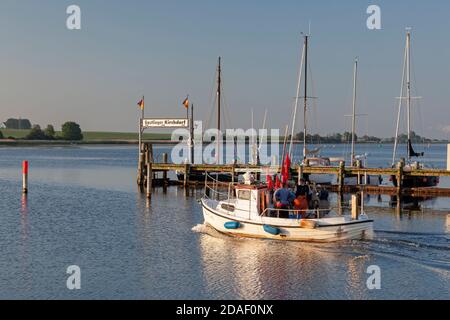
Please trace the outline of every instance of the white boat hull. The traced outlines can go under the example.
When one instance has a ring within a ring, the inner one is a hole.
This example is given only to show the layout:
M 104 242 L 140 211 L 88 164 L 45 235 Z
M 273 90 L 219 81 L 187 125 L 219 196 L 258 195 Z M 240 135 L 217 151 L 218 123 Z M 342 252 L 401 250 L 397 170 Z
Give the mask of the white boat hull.
M 291 241 L 320 242 L 333 242 L 354 239 L 371 239 L 373 235 L 373 221 L 368 219 L 352 221 L 349 217 L 345 216 L 321 219 L 311 219 L 305 220 L 309 226 L 305 227 L 301 219 L 286 219 L 267 217 L 259 217 L 259 220 L 242 218 L 235 214 L 227 212 L 218 207 L 219 202 L 207 199 L 202 199 L 202 206 L 205 223 L 221 233 L 239 237 L 258 238 Z M 225 224 L 230 222 L 239 222 L 239 228 L 230 230 L 225 227 Z M 264 228 L 265 225 L 279 230 L 279 234 L 275 235 L 267 232 Z M 311 224 L 316 224 L 316 227 L 311 227 Z

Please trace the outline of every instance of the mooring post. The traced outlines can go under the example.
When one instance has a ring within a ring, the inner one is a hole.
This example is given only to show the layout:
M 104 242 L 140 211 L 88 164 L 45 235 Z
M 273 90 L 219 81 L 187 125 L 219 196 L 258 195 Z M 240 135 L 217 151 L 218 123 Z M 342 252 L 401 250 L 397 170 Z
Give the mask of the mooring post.
M 22 166 L 23 180 L 22 178 L 23 183 L 23 187 L 22 190 L 23 194 L 27 194 L 28 192 L 28 170 L 29 168 L 28 161 L 23 161 Z
M 401 194 L 402 190 L 404 168 L 405 164 L 405 160 L 403 157 L 398 164 L 397 177 L 396 176 L 397 184 L 397 194 Z
M 360 209 L 360 200 L 361 198 L 359 194 L 352 194 L 351 199 L 352 203 L 351 205 L 352 210 L 351 212 L 352 220 L 357 220 L 359 219 Z
M 356 167 L 358 170 L 357 177 L 357 181 L 356 185 L 360 185 L 361 183 L 361 174 L 359 170 L 359 168 L 360 170 L 362 166 L 361 165 L 361 160 L 356 160 Z
M 150 162 L 148 163 L 147 164 L 147 179 L 146 194 L 148 199 L 152 198 L 151 197 L 153 182 L 153 176 L 152 163 Z
M 143 173 L 144 171 L 144 153 L 142 152 L 140 152 L 139 156 L 138 167 L 138 171 L 137 184 L 141 187 L 143 187 L 143 183 L 144 177 Z
M 167 172 L 165 169 L 163 172 L 163 184 L 166 185 L 168 183 L 167 178 Z M 163 164 L 167 164 L 168 162 L 168 155 L 167 153 L 163 153 L 163 157 L 162 158 Z
M 185 188 L 187 188 L 189 183 L 190 168 L 190 164 L 185 164 L 184 173 L 184 182 L 183 184 Z
M 338 185 L 339 192 L 342 192 L 343 190 L 344 185 L 345 167 L 345 161 L 340 161 L 339 165 L 338 176 L 338 181 L 339 187 Z
M 447 170 L 450 171 L 450 144 L 448 144 L 447 149 Z

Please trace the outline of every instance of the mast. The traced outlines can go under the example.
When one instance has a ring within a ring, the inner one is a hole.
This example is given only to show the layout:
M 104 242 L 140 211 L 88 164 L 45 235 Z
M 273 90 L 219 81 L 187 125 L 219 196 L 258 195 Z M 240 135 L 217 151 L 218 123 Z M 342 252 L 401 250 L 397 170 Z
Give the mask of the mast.
M 403 100 L 404 88 L 405 73 L 407 60 L 407 55 L 408 49 L 406 44 L 404 52 L 403 68 L 402 73 L 401 87 L 399 99 L 397 118 L 396 129 L 394 147 L 392 160 L 392 164 L 394 167 L 398 146 L 398 142 L 401 113 L 401 109 Z
M 222 83 L 221 74 L 221 57 L 219 57 L 218 60 L 218 68 L 217 70 L 218 74 L 217 101 L 217 109 L 218 107 L 217 114 L 218 114 L 217 119 L 217 127 L 218 133 L 217 140 L 216 161 L 217 164 L 220 164 L 220 154 L 221 126 L 221 81 Z
M 298 76 L 297 90 L 296 92 L 293 119 L 291 131 L 291 138 L 289 150 L 289 155 L 292 160 L 293 158 L 292 150 L 293 146 L 293 142 L 295 133 L 295 127 L 298 108 L 299 100 L 300 96 L 301 82 L 303 67 L 305 51 L 305 46 L 303 46 L 301 60 Z
M 410 29 L 407 29 L 407 83 L 407 119 L 408 141 L 408 160 L 410 160 L 412 155 L 411 154 L 410 145 L 411 147 L 411 73 L 411 61 L 410 57 L 411 51 L 411 34 Z
M 354 66 L 353 87 L 353 102 L 352 123 L 352 136 L 351 157 L 351 165 L 353 166 L 355 162 L 355 144 L 356 124 L 356 97 L 357 97 L 356 93 L 357 85 L 357 74 L 358 62 L 358 58 L 356 58 L 355 61 Z
M 306 148 L 306 144 L 307 124 L 307 118 L 306 120 L 307 114 L 307 98 L 308 100 L 307 93 L 307 85 L 308 57 L 308 35 L 305 35 L 305 44 L 304 42 L 305 50 L 305 54 L 304 58 L 305 64 L 305 71 L 304 92 L 304 127 L 303 134 L 304 132 L 303 143 L 303 157 L 305 160 L 307 155 Z

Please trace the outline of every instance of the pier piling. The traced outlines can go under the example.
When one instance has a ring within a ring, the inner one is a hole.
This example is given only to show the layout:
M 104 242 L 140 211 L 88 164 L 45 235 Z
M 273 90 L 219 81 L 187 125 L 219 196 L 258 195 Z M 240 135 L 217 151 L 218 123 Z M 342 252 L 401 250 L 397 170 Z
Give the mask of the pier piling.
M 339 192 L 342 192 L 343 190 L 344 185 L 345 169 L 345 161 L 340 161 L 339 165 L 338 174 L 338 178 Z
M 168 185 L 167 175 L 167 171 L 163 171 L 163 185 L 166 186 Z M 168 155 L 167 153 L 163 153 L 162 158 L 163 164 L 167 164 L 168 162 Z
M 447 149 L 447 170 L 450 171 L 450 144 L 448 144 Z
M 152 198 L 151 197 L 153 182 L 153 176 L 152 163 L 150 162 L 148 163 L 147 164 L 147 179 L 146 194 L 148 199 Z

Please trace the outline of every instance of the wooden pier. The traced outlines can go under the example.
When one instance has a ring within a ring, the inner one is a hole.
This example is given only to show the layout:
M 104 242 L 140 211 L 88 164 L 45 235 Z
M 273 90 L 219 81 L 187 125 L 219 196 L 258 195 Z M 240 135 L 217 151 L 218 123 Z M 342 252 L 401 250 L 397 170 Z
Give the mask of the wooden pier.
M 440 188 L 436 187 L 420 188 L 406 188 L 402 187 L 402 180 L 408 176 L 420 176 L 424 177 L 429 176 L 450 177 L 450 170 L 424 169 L 420 169 L 408 171 L 404 171 L 402 162 L 395 168 L 374 168 L 346 167 L 345 162 L 341 162 L 337 167 L 322 167 L 303 165 L 291 167 L 291 174 L 296 173 L 300 177 L 310 174 L 331 174 L 336 175 L 337 184 L 324 187 L 333 192 L 350 193 L 363 191 L 370 194 L 375 194 L 430 197 L 435 196 L 450 197 L 450 188 Z M 264 175 L 268 172 L 272 174 L 281 172 L 281 166 L 275 166 L 242 165 L 238 164 L 228 165 L 188 164 L 172 164 L 167 162 L 167 155 L 163 155 L 163 161 L 159 163 L 153 162 L 153 153 L 152 148 L 146 145 L 144 156 L 139 160 L 138 179 L 138 185 L 147 191 L 148 198 L 151 196 L 151 187 L 159 185 L 166 186 L 170 184 L 177 184 L 186 187 L 194 185 L 202 186 L 204 182 L 194 181 L 189 181 L 189 177 L 194 173 L 230 173 L 233 178 L 237 174 L 248 172 Z M 377 186 L 364 184 L 352 185 L 344 185 L 344 178 L 347 176 L 353 176 L 362 177 L 357 181 L 365 181 L 364 177 L 371 176 L 377 176 L 390 177 L 395 176 L 399 182 L 397 187 L 393 186 L 381 185 Z M 168 176 L 168 172 L 175 172 L 182 173 L 184 177 L 184 181 L 169 181 Z M 158 174 L 162 174 L 163 178 L 157 178 Z

